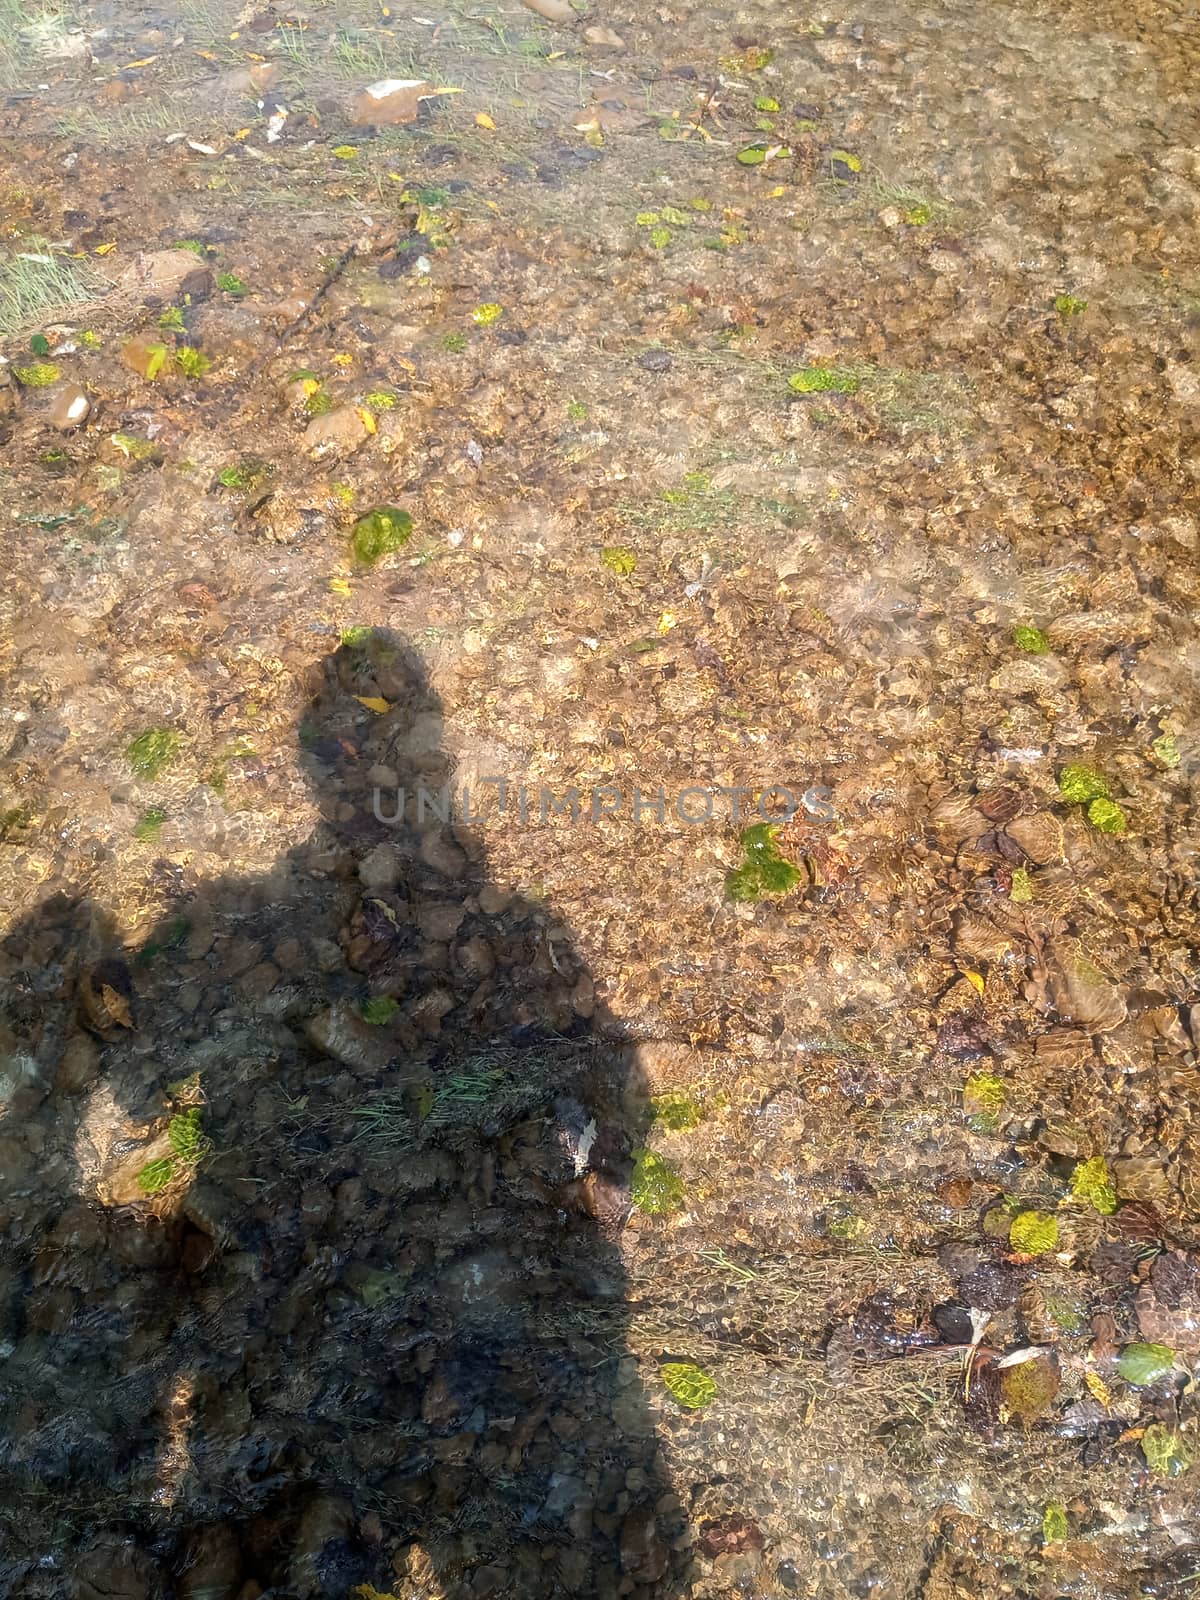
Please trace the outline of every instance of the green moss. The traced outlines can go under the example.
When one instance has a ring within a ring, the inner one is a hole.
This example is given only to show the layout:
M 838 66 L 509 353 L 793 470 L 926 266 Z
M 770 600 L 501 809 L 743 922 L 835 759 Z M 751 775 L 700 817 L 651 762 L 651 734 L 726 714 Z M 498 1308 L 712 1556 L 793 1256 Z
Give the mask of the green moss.
M 13 376 L 22 387 L 34 388 L 47 387 L 59 381 L 61 374 L 60 369 L 56 364 L 48 362 L 36 362 L 29 365 L 12 367 Z
M 664 1363 L 660 1370 L 664 1385 L 676 1401 L 687 1410 L 698 1410 L 709 1404 L 716 1396 L 718 1391 L 715 1381 L 696 1364 L 688 1362 Z
M 216 273 L 216 286 L 223 292 L 235 298 L 244 297 L 248 292 L 248 288 L 244 281 L 234 273 L 225 271 Z
M 181 346 L 175 352 L 175 362 L 180 372 L 185 376 L 192 379 L 202 378 L 211 368 L 212 360 L 196 348 L 189 346 Z
M 154 459 L 158 454 L 158 448 L 153 441 L 119 431 L 109 436 L 109 442 L 125 456 L 127 460 L 139 463 Z
M 443 336 L 442 347 L 447 351 L 453 353 L 459 353 L 467 349 L 467 340 L 465 335 L 460 332 L 451 332 Z
M 134 837 L 140 841 L 146 842 L 157 840 L 166 818 L 166 813 L 162 807 L 155 806 L 145 811 L 134 826 Z
M 844 369 L 821 365 L 813 365 L 789 375 L 788 386 L 793 392 L 801 394 L 833 392 L 845 394 L 856 394 L 860 387 L 860 380 L 852 373 Z
M 1054 303 L 1054 308 L 1058 315 L 1065 319 L 1082 314 L 1087 309 L 1088 301 L 1064 292 L 1056 297 Z
M 926 226 L 933 218 L 935 214 L 933 207 L 923 201 L 909 208 L 902 216 L 905 223 L 911 226 Z
M 389 391 L 377 390 L 368 394 L 365 399 L 366 406 L 373 411 L 387 411 L 395 408 L 397 404 L 397 397 Z
M 825 1224 L 826 1233 L 830 1238 L 843 1243 L 850 1243 L 862 1237 L 868 1228 L 867 1220 L 847 1206 L 827 1214 Z
M 1173 769 L 1179 766 L 1181 757 L 1174 734 L 1166 731 L 1153 741 L 1151 748 L 1153 754 L 1165 767 Z
M 244 458 L 237 463 L 222 469 L 217 475 L 219 483 L 224 487 L 244 491 L 253 491 L 262 487 L 274 470 L 272 465 L 258 458 Z
M 862 160 L 856 155 L 843 149 L 835 149 L 830 152 L 829 159 L 834 176 L 843 179 L 859 175 L 862 170 Z
M 1031 625 L 1018 624 L 1013 628 L 1013 639 L 1018 648 L 1031 654 L 1043 654 L 1048 652 L 1049 644 L 1045 634 L 1039 629 Z
M 617 545 L 603 548 L 600 557 L 601 563 L 604 568 L 620 578 L 630 576 L 636 568 L 637 562 L 636 552 L 625 546 Z
M 726 880 L 727 897 L 736 903 L 753 903 L 766 896 L 787 894 L 803 882 L 802 870 L 782 855 L 775 842 L 780 825 L 763 822 L 752 825 L 742 833 L 740 841 L 744 859 L 741 865 L 729 873 Z
M 1044 1510 L 1042 1521 L 1042 1536 L 1044 1544 L 1050 1544 L 1068 1538 L 1069 1526 L 1065 1509 L 1060 1503 L 1050 1503 Z
M 1117 1210 L 1118 1199 L 1110 1178 L 1105 1158 L 1097 1156 L 1077 1164 L 1070 1181 L 1071 1191 L 1075 1198 L 1092 1206 L 1099 1214 L 1108 1215 Z
M 404 510 L 392 507 L 382 507 L 364 515 L 355 524 L 352 536 L 352 549 L 357 560 L 366 565 L 373 565 L 382 558 L 397 551 L 409 542 L 413 528 L 411 515 Z
M 1127 827 L 1127 818 L 1122 808 L 1116 803 L 1108 799 L 1098 798 L 1090 803 L 1087 813 L 1088 819 L 1100 832 L 1114 834 L 1125 834 Z
M 1171 1347 L 1156 1343 L 1135 1342 L 1125 1346 L 1122 1350 L 1117 1362 L 1117 1370 L 1128 1383 L 1138 1387 L 1149 1387 L 1173 1371 L 1176 1363 L 1176 1353 Z
M 637 1209 L 648 1215 L 666 1215 L 683 1208 L 685 1198 L 685 1187 L 683 1181 L 672 1165 L 664 1158 L 645 1147 L 634 1152 L 634 1168 L 631 1181 L 631 1200 Z
M 332 398 L 324 388 L 318 388 L 306 397 L 304 407 L 306 414 L 313 417 L 327 414 L 334 409 L 334 403 Z
M 203 1152 L 205 1142 L 202 1130 L 202 1107 L 193 1106 L 173 1117 L 168 1126 L 168 1139 L 175 1154 L 184 1162 L 195 1164 Z
M 392 997 L 382 996 L 369 998 L 361 1005 L 361 1013 L 364 1020 L 371 1025 L 380 1026 L 386 1025 L 392 1020 L 399 1010 L 398 1002 Z
M 1006 1085 L 999 1077 L 987 1072 L 971 1074 L 964 1085 L 964 1108 L 971 1114 L 981 1113 L 994 1118 L 1005 1106 L 1007 1095 Z
M 651 1105 L 655 1120 L 666 1129 L 673 1132 L 688 1131 L 702 1123 L 704 1113 L 698 1101 L 683 1092 L 671 1091 L 652 1097 Z
M 175 331 L 183 331 L 185 326 L 183 313 L 181 308 L 172 305 L 162 312 L 158 319 L 158 326 L 164 330 Z
M 138 1187 L 147 1195 L 157 1194 L 167 1187 L 175 1176 L 176 1169 L 175 1162 L 169 1157 L 163 1157 L 147 1163 L 137 1175 Z
M 176 731 L 168 729 L 151 729 L 138 736 L 127 746 L 126 755 L 132 769 L 140 777 L 151 780 L 157 777 L 177 756 L 181 742 L 180 736 Z
M 1013 1249 L 1023 1254 L 1040 1255 L 1053 1250 L 1058 1244 L 1059 1230 L 1057 1218 L 1052 1214 L 1036 1210 L 1023 1210 L 1013 1218 L 1009 1232 L 1009 1241 Z
M 1058 785 L 1063 798 L 1072 803 L 1086 804 L 1097 799 L 1108 799 L 1110 792 L 1108 782 L 1098 770 L 1084 764 L 1070 764 L 1063 768 L 1058 777 Z
M 372 638 L 375 631 L 372 626 L 356 625 L 342 630 L 340 637 L 340 643 L 351 648 L 360 648 L 366 645 Z
M 1016 904 L 1027 904 L 1032 902 L 1034 898 L 1034 890 L 1032 880 L 1028 870 L 1021 866 L 1013 871 L 1009 895 L 1010 900 Z
M 1162 1422 L 1155 1422 L 1145 1428 L 1141 1442 L 1142 1452 L 1152 1473 L 1157 1477 L 1173 1478 L 1181 1475 L 1189 1469 L 1194 1461 L 1194 1451 L 1177 1430 Z

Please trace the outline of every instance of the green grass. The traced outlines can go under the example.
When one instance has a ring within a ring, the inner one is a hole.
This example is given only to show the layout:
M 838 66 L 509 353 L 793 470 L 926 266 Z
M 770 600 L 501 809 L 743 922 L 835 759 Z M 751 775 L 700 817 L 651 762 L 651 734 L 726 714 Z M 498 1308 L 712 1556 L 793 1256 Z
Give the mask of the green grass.
M 15 252 L 0 264 L 0 337 L 13 336 L 27 328 L 53 321 L 72 309 L 93 303 L 108 289 L 108 281 L 86 263 L 75 263 L 55 254 L 43 240 L 29 239 L 20 253 Z M 0 26 L 4 16 L 0 11 Z

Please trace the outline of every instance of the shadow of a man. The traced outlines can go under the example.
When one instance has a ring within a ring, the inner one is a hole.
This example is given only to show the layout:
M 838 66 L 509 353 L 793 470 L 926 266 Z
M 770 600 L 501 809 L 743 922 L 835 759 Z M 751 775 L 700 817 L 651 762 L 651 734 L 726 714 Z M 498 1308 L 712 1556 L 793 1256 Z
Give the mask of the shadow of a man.
M 267 874 L 178 888 L 178 907 L 130 960 L 94 900 L 60 895 L 3 940 L 0 1315 L 0 1591 L 19 1595 L 224 1600 L 345 1595 L 362 1585 L 399 1596 L 672 1596 L 687 1592 L 682 1517 L 664 1479 L 640 1382 L 625 1347 L 625 1278 L 618 1242 L 648 1104 L 632 1051 L 592 1030 L 590 977 L 548 908 L 489 881 L 481 831 L 441 819 L 435 796 L 452 778 L 437 701 L 418 656 L 398 637 L 377 629 L 319 662 L 299 745 L 324 821 Z

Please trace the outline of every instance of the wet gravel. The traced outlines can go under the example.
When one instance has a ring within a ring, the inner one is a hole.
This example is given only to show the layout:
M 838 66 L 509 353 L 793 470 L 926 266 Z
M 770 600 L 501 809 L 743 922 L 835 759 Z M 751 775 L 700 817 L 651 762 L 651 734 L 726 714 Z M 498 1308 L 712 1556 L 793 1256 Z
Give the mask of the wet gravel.
M 0 1590 L 41 1597 L 885 1595 L 1168 1593 L 1196 1568 L 1194 1367 L 1200 1351 L 1195 646 L 1200 294 L 1195 19 L 1187 5 L 879 7 L 781 17 L 778 6 L 598 7 L 574 22 L 521 6 L 240 12 L 216 1 L 172 14 L 101 5 L 21 36 L 0 5 L 0 484 L 4 538 L 0 974 Z M 778 784 L 808 798 L 772 842 L 794 869 L 787 893 L 736 898 L 758 795 Z M 426 80 L 415 121 L 379 128 L 356 120 L 356 96 L 382 78 Z M 355 557 L 358 519 L 381 506 L 412 517 L 412 537 L 370 566 Z M 688 788 L 719 791 L 711 819 L 689 824 L 673 802 Z M 417 814 L 417 788 L 456 791 L 456 817 Z M 716 1389 L 689 1408 L 676 1371 L 691 1362 Z M 542 807 L 578 787 L 582 816 Z

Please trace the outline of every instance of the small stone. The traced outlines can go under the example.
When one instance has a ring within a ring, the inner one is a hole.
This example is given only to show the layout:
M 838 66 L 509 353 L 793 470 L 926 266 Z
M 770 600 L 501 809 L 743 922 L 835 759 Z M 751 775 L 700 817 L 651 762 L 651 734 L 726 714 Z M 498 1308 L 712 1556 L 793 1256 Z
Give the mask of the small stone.
M 625 49 L 625 42 L 622 37 L 610 28 L 603 26 L 592 26 L 584 29 L 583 37 L 586 43 L 595 46 L 619 50 Z
M 645 352 L 638 360 L 639 367 L 648 372 L 655 373 L 665 373 L 673 368 L 673 358 L 670 352 L 660 349 L 654 349 Z
M 458 947 L 455 954 L 457 963 L 467 976 L 477 980 L 491 976 L 496 966 L 495 956 L 491 946 L 482 936 L 476 936 L 467 940 Z
M 441 830 L 432 830 L 423 836 L 420 847 L 420 858 L 423 863 L 442 875 L 452 879 L 460 878 L 466 870 L 467 860 L 466 853 Z
M 379 844 L 359 864 L 357 876 L 367 889 L 384 890 L 393 888 L 399 883 L 402 873 L 402 859 L 395 847 L 388 844 Z
M 370 437 L 371 431 L 361 409 L 353 406 L 340 406 L 325 414 L 313 418 L 306 428 L 303 441 L 305 450 L 315 458 L 353 453 Z
M 392 1054 L 392 1046 L 386 1031 L 367 1023 L 350 1001 L 342 1000 L 310 1019 L 305 1030 L 309 1040 L 319 1051 L 339 1061 L 357 1074 L 372 1075 L 384 1070 Z
M 501 914 L 511 905 L 513 897 L 512 892 L 494 884 L 488 883 L 479 891 L 478 901 L 480 911 L 487 916 L 495 916 Z
M 627 1514 L 621 1527 L 620 1548 L 622 1570 L 643 1584 L 656 1582 L 664 1576 L 668 1560 L 668 1546 L 658 1537 L 656 1520 L 651 1509 L 645 1506 L 635 1506 Z
M 445 943 L 454 937 L 465 915 L 465 907 L 459 903 L 445 902 L 434 902 L 421 907 L 418 920 L 421 931 L 425 938 L 438 943 Z
M 86 421 L 91 410 L 91 402 L 82 387 L 76 384 L 70 384 L 60 390 L 55 397 L 50 410 L 49 418 L 51 425 L 63 432 L 69 432 L 82 425 Z
M 408 124 L 416 120 L 421 100 L 436 97 L 436 90 L 425 80 L 405 80 L 387 79 L 369 85 L 355 97 L 351 109 L 350 121 L 356 125 L 390 126 Z

